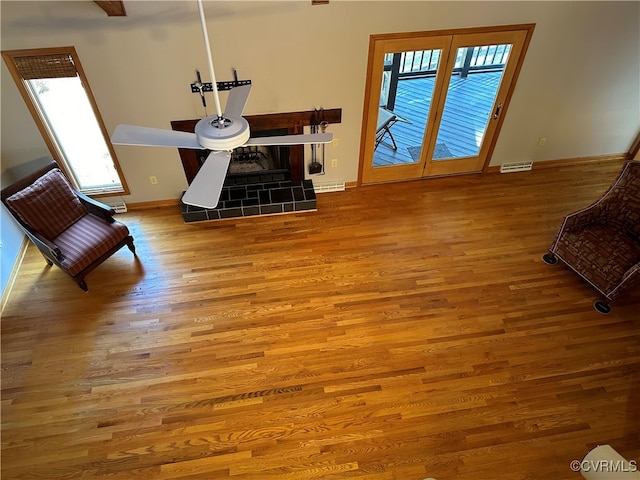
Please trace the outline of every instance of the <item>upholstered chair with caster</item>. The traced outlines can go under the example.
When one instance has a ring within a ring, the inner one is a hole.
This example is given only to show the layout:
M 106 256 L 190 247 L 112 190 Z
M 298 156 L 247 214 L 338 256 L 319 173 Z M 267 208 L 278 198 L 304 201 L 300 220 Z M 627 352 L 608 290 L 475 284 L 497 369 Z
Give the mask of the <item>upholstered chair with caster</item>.
M 51 162 L 46 166 L 1 190 L 1 198 L 3 203 L 22 228 L 26 235 L 38 248 L 50 266 L 55 264 L 70 276 L 85 291 L 89 290 L 84 277 L 125 245 L 135 254 L 134 241 L 126 225 L 114 220 L 115 211 L 109 207 L 88 197 L 72 188 L 68 181 L 55 162 Z
M 548 253 L 542 257 L 547 264 L 555 264 L 559 260 L 568 266 L 597 290 L 602 297 L 594 302 L 594 306 L 601 314 L 609 313 L 611 309 L 609 302 L 626 290 L 640 283 L 640 161 L 627 161 L 617 178 L 599 200 L 587 207 L 566 216 Z

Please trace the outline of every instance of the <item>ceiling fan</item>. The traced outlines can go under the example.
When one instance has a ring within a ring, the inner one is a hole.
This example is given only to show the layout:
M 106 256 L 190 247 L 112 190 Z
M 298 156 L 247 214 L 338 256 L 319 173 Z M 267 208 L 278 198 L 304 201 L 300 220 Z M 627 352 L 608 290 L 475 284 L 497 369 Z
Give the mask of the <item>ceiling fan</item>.
M 220 197 L 226 173 L 231 159 L 231 149 L 244 146 L 292 145 L 330 143 L 333 137 L 332 133 L 321 133 L 250 138 L 249 124 L 242 114 L 251 89 L 251 84 L 236 87 L 230 90 L 224 112 L 221 107 L 205 20 L 202 0 L 197 0 L 203 36 L 208 59 L 209 72 L 211 79 L 216 115 L 206 116 L 197 122 L 194 133 L 123 124 L 117 126 L 111 138 L 112 143 L 118 145 L 131 145 L 199 149 L 210 149 L 210 153 L 191 183 L 182 198 L 182 203 L 204 208 L 216 208 Z

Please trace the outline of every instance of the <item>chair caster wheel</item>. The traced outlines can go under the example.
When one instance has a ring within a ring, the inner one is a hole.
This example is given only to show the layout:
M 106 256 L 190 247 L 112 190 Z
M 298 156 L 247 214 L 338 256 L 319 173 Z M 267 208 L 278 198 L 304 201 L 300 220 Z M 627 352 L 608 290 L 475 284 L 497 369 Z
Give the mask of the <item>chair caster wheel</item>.
M 611 306 L 605 302 L 600 300 L 596 300 L 593 304 L 595 310 L 600 313 L 604 315 L 606 315 L 610 314 L 611 310 Z
M 543 255 L 542 258 L 544 262 L 545 263 L 549 265 L 556 265 L 558 261 L 556 256 L 550 253 L 547 253 Z

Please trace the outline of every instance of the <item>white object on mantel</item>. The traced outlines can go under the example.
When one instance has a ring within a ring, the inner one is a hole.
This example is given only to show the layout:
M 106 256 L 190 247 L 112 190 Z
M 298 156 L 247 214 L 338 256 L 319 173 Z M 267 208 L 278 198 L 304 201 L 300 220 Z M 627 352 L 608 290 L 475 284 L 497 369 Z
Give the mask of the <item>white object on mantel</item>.
M 623 457 L 609 445 L 599 445 L 586 454 L 580 465 L 580 471 L 582 476 L 588 480 L 640 480 L 640 474 L 637 463 L 628 461 Z

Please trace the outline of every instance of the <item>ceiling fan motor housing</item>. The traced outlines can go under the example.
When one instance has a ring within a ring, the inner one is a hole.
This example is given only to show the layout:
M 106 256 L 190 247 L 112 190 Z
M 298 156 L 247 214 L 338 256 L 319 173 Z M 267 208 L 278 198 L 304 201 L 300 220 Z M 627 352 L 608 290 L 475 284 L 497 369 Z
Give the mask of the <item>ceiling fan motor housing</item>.
M 231 150 L 245 144 L 250 139 L 250 130 L 248 122 L 242 117 L 238 116 L 226 115 L 223 122 L 216 116 L 209 116 L 198 121 L 195 127 L 195 133 L 198 141 L 202 147 L 212 150 L 219 151 Z

